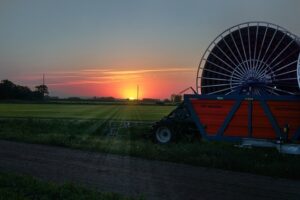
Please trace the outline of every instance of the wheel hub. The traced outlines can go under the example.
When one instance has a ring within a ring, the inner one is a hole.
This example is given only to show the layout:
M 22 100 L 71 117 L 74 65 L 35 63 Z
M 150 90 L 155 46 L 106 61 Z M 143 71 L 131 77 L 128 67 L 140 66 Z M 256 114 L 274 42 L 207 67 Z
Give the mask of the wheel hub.
M 169 128 L 165 127 L 163 127 L 159 128 L 156 132 L 156 138 L 158 142 L 163 143 L 167 143 L 171 141 L 172 135 L 171 130 Z
M 272 85 L 273 80 L 272 79 L 273 75 L 273 71 L 270 66 L 263 62 L 258 60 L 251 59 L 242 63 L 237 67 L 235 69 L 231 74 L 230 85 L 232 91 L 236 91 L 236 85 L 240 86 L 242 92 L 254 92 L 258 94 L 263 93 L 265 89 L 265 86 Z

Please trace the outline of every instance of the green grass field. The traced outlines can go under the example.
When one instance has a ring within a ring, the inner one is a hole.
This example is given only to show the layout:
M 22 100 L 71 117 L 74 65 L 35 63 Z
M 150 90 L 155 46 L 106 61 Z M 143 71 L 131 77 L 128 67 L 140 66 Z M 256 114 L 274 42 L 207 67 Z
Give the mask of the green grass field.
M 0 104 L 0 117 L 3 118 L 9 117 L 10 118 L 52 118 L 75 119 L 107 119 L 116 120 L 149 121 L 155 121 L 160 119 L 176 107 L 172 106 L 167 106 L 149 105 L 145 106 L 141 105 L 85 105 L 63 104 Z
M 268 149 L 260 148 L 248 149 L 236 148 L 233 143 L 197 141 L 189 142 L 183 138 L 177 142 L 166 145 L 162 145 L 153 143 L 150 137 L 150 127 L 145 125 L 139 125 L 128 128 L 121 128 L 116 135 L 111 136 L 107 130 L 108 123 L 97 120 L 59 119 L 8 119 L 0 119 L 0 139 L 60 146 L 77 149 L 107 153 L 112 154 L 126 155 L 143 158 L 175 162 L 207 167 L 224 169 L 236 171 L 247 172 L 277 177 L 281 177 L 295 179 L 300 179 L 300 156 L 285 155 L 278 153 L 276 149 Z
M 116 135 L 110 135 L 110 120 L 138 120 L 155 121 L 159 119 L 170 112 L 175 107 L 165 106 L 114 105 L 67 105 L 45 104 L 0 104 L 0 139 L 12 140 L 23 142 L 44 144 L 62 146 L 70 148 L 101 152 L 115 154 L 132 156 L 150 159 L 160 160 L 183 163 L 194 165 L 260 174 L 265 175 L 295 179 L 300 179 L 300 156 L 286 155 L 278 153 L 276 149 L 257 148 L 251 149 L 243 149 L 235 147 L 233 143 L 197 141 L 189 142 L 184 138 L 174 143 L 166 145 L 153 144 L 150 133 L 150 124 L 137 124 L 133 126 L 120 128 Z
M 10 173 L 6 173 L 0 172 L 0 200 L 6 200 L 10 199 L 19 200 L 24 199 L 22 200 L 36 199 L 51 200 L 55 199 L 74 200 L 80 199 L 81 200 L 85 199 L 98 200 L 135 200 L 132 198 L 128 198 L 118 194 L 112 193 L 102 193 L 92 189 L 87 189 L 83 187 L 69 183 L 61 184 L 57 184 L 50 182 L 42 181 L 37 179 L 30 176 L 20 175 Z M 138 199 L 143 199 L 142 197 Z

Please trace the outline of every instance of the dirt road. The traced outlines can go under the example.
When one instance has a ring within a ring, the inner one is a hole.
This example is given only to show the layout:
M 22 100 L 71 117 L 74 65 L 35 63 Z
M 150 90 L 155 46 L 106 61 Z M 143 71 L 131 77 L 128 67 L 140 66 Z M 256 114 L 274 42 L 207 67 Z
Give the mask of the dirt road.
M 156 199 L 170 199 L 174 200 L 179 199 L 243 199 L 300 199 L 300 181 L 287 180 L 222 170 L 212 169 L 158 161 L 152 161 L 129 157 L 88 152 L 64 148 L 30 144 L 19 143 L 0 140 L 0 171 L 10 171 L 28 174 L 47 180 L 58 182 L 72 181 L 78 183 L 104 191 L 116 192 L 131 196 L 136 196 L 142 194 L 149 200 Z

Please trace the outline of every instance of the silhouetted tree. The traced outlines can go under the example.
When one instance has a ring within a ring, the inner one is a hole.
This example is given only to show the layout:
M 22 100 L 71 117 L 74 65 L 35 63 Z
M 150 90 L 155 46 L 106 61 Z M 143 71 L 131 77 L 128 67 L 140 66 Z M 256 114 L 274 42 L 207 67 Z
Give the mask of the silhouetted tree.
M 20 99 L 29 100 L 33 99 L 32 92 L 29 88 L 24 86 L 16 85 L 15 90 L 14 98 L 16 99 Z
M 171 101 L 167 98 L 162 101 L 165 103 L 170 103 Z
M 45 85 L 39 85 L 34 88 L 36 88 L 36 92 L 42 96 L 44 99 L 44 96 L 49 94 L 48 87 Z
M 46 85 L 42 85 L 36 86 L 36 90 L 35 91 L 31 91 L 28 87 L 24 86 L 17 85 L 12 82 L 8 80 L 2 80 L 0 83 L 0 99 L 5 100 L 11 100 L 15 99 L 26 100 L 39 100 L 43 99 L 45 94 L 49 95 L 48 88 Z
M 15 96 L 16 85 L 12 82 L 8 80 L 2 80 L 0 84 L 0 99 L 9 99 Z

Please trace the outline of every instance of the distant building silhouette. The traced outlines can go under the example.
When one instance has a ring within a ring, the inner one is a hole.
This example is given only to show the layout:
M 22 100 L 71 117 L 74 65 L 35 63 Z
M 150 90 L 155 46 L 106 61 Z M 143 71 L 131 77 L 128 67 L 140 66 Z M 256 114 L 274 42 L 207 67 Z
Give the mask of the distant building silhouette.
M 182 95 L 176 94 L 172 94 L 171 97 L 171 102 L 176 103 L 178 103 L 182 101 Z

